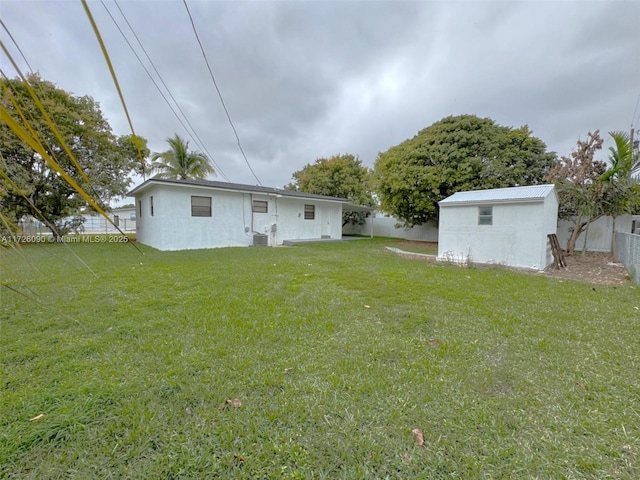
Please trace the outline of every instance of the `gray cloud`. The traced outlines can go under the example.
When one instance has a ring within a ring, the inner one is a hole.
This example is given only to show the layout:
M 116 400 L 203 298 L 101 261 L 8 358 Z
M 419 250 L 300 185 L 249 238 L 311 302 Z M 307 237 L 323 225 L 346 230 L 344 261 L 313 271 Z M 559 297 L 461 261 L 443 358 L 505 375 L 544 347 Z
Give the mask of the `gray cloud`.
M 405 2 L 188 2 L 219 86 L 251 164 L 264 185 L 279 186 L 289 182 L 292 173 L 318 157 L 347 152 L 356 154 L 370 166 L 378 154 L 445 116 L 466 113 L 488 116 L 505 125 L 528 125 L 553 150 L 567 155 L 577 139 L 596 127 L 604 131 L 628 128 L 640 89 L 640 37 L 637 26 L 640 10 L 638 2 L 471 2 L 451 3 Z M 124 2 L 119 3 L 177 100 L 220 167 L 232 182 L 256 183 L 239 151 L 203 60 L 181 1 Z M 64 89 L 98 99 L 116 134 L 129 133 L 128 125 L 102 55 L 80 3 L 70 2 L 3 0 L 1 14 L 34 68 Z M 187 136 L 129 49 L 100 3 L 89 3 L 112 58 L 137 132 L 149 139 L 151 150 L 165 150 L 164 140 L 175 132 Z M 138 48 L 114 3 L 105 2 L 133 44 Z M 3 70 L 11 76 L 14 72 L 4 57 L 0 59 Z M 3 31 L 0 37 L 22 61 Z

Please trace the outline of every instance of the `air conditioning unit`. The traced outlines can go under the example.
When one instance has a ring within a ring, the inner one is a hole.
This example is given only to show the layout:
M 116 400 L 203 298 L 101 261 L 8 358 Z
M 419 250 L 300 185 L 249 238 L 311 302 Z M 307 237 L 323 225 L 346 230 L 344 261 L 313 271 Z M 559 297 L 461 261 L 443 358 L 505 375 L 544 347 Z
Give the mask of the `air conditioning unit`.
M 253 246 L 268 246 L 268 235 L 262 234 L 254 234 L 253 237 Z

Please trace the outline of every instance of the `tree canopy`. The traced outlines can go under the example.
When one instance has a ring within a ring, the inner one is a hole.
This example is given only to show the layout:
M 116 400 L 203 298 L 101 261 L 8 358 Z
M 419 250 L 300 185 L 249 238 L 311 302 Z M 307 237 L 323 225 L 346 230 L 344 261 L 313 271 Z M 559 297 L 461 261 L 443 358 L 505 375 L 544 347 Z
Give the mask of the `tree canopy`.
M 341 154 L 326 158 L 318 158 L 314 163 L 305 165 L 302 169 L 292 174 L 293 182 L 289 184 L 285 188 L 314 194 L 345 198 L 355 204 L 366 206 L 373 206 L 374 202 L 369 185 L 370 169 L 363 165 L 359 158 L 351 154 Z M 366 215 L 361 212 L 343 212 L 343 225 L 347 223 L 362 224 Z
M 541 184 L 545 173 L 555 163 L 556 154 L 548 151 L 544 142 L 533 136 L 527 125 L 517 128 L 500 126 L 491 119 L 468 115 L 447 117 L 422 130 L 415 136 L 379 154 L 374 167 L 374 190 L 379 196 L 382 210 L 395 216 L 406 226 L 420 225 L 438 219 L 438 201 L 458 191 Z
M 547 173 L 546 180 L 555 183 L 560 200 L 559 217 L 573 223 L 571 234 L 568 240 L 566 250 L 570 256 L 574 253 L 578 237 L 583 233 L 587 236 L 589 225 L 604 215 L 609 215 L 614 218 L 619 215 L 632 213 L 640 201 L 640 187 L 632 176 L 637 159 L 637 155 L 633 150 L 629 136 L 622 132 L 611 132 L 610 135 L 614 141 L 616 147 L 610 147 L 609 163 L 595 158 L 597 152 L 602 148 L 603 142 L 598 130 L 589 132 L 585 140 L 578 140 L 576 147 L 568 157 L 562 156 L 555 166 Z
M 215 175 L 215 171 L 207 155 L 198 151 L 189 151 L 189 142 L 184 140 L 177 133 L 174 136 L 166 140 L 170 147 L 167 151 L 153 154 L 152 159 L 152 170 L 158 172 L 158 177 L 162 178 L 181 179 L 185 180 L 190 179 L 204 179 L 207 175 L 211 174 Z
M 97 102 L 91 96 L 76 96 L 33 74 L 27 76 L 27 80 L 85 175 L 81 174 L 30 95 L 24 82 L 18 78 L 1 81 L 1 104 L 13 121 L 37 137 L 49 154 L 67 174 L 103 208 L 108 206 L 111 199 L 124 196 L 131 182 L 130 174 L 134 171 L 139 171 L 142 166 L 136 146 L 140 147 L 143 156 L 147 155 L 146 140 L 140 137 L 114 135 Z M 2 193 L 0 200 L 0 211 L 5 218 L 17 221 L 26 214 L 42 220 L 55 234 L 64 235 L 72 225 L 67 221 L 70 216 L 77 214 L 86 203 L 74 188 L 37 153 L 14 133 L 7 123 L 8 118 L 0 122 L 0 169 L 7 174 L 0 182 Z

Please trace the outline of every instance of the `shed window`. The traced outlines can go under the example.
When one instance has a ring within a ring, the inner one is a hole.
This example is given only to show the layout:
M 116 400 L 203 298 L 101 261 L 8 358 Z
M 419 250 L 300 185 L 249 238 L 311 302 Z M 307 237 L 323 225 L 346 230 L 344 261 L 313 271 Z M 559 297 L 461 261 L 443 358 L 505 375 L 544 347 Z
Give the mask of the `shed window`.
M 252 211 L 256 213 L 268 213 L 268 201 L 254 200 L 253 199 L 252 206 Z
M 194 217 L 212 217 L 212 197 L 196 196 L 191 196 L 191 215 Z
M 492 207 L 490 206 L 488 207 L 479 207 L 478 210 L 478 225 L 492 225 Z
M 315 218 L 315 205 L 309 205 L 305 204 L 304 207 L 304 219 L 307 220 L 314 220 Z
M 153 196 L 150 196 L 150 215 L 153 216 L 154 216 L 154 207 Z

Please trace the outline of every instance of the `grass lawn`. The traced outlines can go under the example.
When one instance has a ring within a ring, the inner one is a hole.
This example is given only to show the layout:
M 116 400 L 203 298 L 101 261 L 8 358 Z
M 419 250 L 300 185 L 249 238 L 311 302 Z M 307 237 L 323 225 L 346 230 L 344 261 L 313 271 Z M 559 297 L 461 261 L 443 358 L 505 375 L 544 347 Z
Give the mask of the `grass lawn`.
M 310 244 L 287 248 L 232 248 L 203 251 L 160 252 L 141 246 L 145 256 L 127 244 L 26 245 L 22 248 L 30 264 L 13 251 L 0 253 L 3 281 L 19 288 L 13 272 L 32 289 L 46 308 L 3 288 L 0 307 L 0 478 L 587 478 L 640 479 L 640 288 L 632 284 L 609 288 L 498 269 L 466 269 L 407 259 L 385 250 L 384 245 L 399 246 L 386 238 L 339 243 Z M 411 430 L 420 428 L 425 444 L 419 444 Z M 74 254 L 78 255 L 97 276 L 93 275 Z

